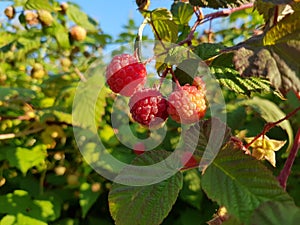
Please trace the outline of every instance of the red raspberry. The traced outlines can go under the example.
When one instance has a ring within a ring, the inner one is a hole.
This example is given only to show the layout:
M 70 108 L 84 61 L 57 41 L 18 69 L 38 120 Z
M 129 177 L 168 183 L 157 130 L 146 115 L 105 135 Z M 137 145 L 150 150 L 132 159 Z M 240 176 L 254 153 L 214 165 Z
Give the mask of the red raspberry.
M 196 159 L 193 155 L 193 153 L 189 152 L 184 152 L 181 159 L 181 162 L 185 169 L 186 168 L 190 168 L 194 167 L 198 165 L 198 161 Z
M 161 125 L 168 117 L 167 108 L 168 105 L 166 100 L 158 90 L 148 88 L 144 88 L 134 93 L 130 99 L 129 103 L 130 111 L 134 120 L 139 123 L 148 127 L 156 127 Z
M 134 145 L 133 150 L 136 155 L 140 155 L 144 153 L 145 151 L 145 146 L 143 142 L 138 142 Z
M 198 90 L 196 86 L 191 86 L 187 84 L 179 89 L 170 94 L 168 101 L 169 101 L 168 112 L 172 119 L 179 123 L 188 124 L 196 122 L 203 118 L 205 114 L 206 110 L 206 104 L 205 95 L 202 90 Z
M 122 54 L 114 57 L 111 62 L 106 69 L 106 73 L 107 83 L 113 92 L 119 93 L 125 96 L 130 96 L 137 90 L 146 83 L 146 77 L 147 73 L 145 65 L 139 62 L 134 56 L 127 54 Z

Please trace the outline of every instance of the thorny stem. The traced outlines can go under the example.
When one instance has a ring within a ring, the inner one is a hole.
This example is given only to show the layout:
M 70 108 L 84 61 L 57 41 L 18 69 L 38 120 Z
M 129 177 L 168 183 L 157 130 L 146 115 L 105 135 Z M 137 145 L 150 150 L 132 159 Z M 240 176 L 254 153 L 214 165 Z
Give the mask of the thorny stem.
M 280 184 L 285 191 L 287 183 L 287 182 L 289 175 L 290 175 L 292 166 L 297 155 L 298 151 L 300 147 L 300 128 L 299 128 L 295 137 L 294 143 L 291 150 L 289 155 L 282 170 L 277 178 Z
M 291 112 L 281 119 L 275 122 L 271 122 L 266 124 L 263 129 L 262 132 L 257 135 L 251 142 L 246 145 L 245 146 L 246 150 L 247 149 L 258 139 L 262 136 L 263 136 L 271 129 L 277 125 L 285 120 L 289 119 L 291 117 L 297 113 L 300 109 L 300 107 L 297 108 Z
M 210 21 L 216 18 L 229 16 L 231 14 L 238 11 L 253 7 L 253 3 L 248 3 L 235 8 L 230 9 L 226 9 L 212 13 L 205 15 L 204 17 L 198 16 L 197 19 L 191 29 L 189 34 L 187 38 L 178 43 L 178 45 L 182 45 L 186 43 L 190 43 L 193 38 L 195 32 L 197 27 L 201 24 L 206 23 L 204 22 Z

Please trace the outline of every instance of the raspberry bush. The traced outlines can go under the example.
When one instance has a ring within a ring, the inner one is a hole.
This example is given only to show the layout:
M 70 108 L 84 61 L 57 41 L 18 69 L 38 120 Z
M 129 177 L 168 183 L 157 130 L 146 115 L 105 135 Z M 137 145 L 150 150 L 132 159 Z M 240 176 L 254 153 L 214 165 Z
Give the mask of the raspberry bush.
M 299 95 L 300 91 L 299 58 L 300 48 L 299 1 L 235 0 L 226 1 L 180 0 L 168 1 L 170 8 L 154 8 L 149 0 L 137 0 L 133 10 L 144 20 L 140 26 L 130 18 L 118 37 L 112 37 L 100 28 L 99 23 L 72 2 L 35 0 L 17 1 L 12 0 L 3 4 L 0 34 L 0 224 L 35 225 L 82 224 L 86 225 L 107 224 L 133 225 L 182 224 L 250 224 L 295 225 L 299 223 L 300 205 L 299 179 L 300 115 Z M 118 10 L 112 7 L 111 12 L 113 21 Z M 117 44 L 121 45 L 115 51 L 107 51 Z M 147 26 L 153 33 L 147 34 Z

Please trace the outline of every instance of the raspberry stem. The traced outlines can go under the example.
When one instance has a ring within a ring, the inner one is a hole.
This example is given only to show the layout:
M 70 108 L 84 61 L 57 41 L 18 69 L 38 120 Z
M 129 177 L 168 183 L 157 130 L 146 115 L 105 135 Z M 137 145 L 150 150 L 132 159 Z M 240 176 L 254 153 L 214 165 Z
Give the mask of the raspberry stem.
M 280 184 L 284 189 L 285 191 L 286 187 L 288 178 L 291 172 L 291 169 L 300 147 L 300 128 L 299 128 L 295 137 L 294 143 L 292 147 L 291 151 L 286 161 L 284 166 L 279 175 L 277 178 Z
M 247 149 L 258 139 L 262 136 L 263 136 L 271 129 L 277 125 L 285 120 L 286 120 L 295 115 L 300 109 L 300 107 L 297 108 L 291 112 L 281 119 L 275 122 L 266 123 L 261 133 L 258 134 L 251 142 L 246 145 L 245 146 L 246 150 Z

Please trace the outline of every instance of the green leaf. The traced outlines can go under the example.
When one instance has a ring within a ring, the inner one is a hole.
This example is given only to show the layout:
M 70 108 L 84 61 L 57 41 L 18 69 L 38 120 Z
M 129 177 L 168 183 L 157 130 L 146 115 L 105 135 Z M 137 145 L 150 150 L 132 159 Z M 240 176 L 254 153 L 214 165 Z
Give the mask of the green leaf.
M 194 170 L 189 170 L 183 173 L 183 186 L 181 191 L 180 192 L 180 198 L 186 202 L 200 210 L 201 208 L 201 201 L 203 197 L 202 188 L 201 190 L 200 174 L 198 170 L 192 169 Z
M 4 87 L 0 87 L 0 101 L 6 101 L 12 98 L 17 99 L 15 98 L 22 99 L 26 100 L 25 99 L 29 100 L 35 97 L 36 94 L 35 93 L 33 90 L 22 88 Z
M 224 45 L 217 43 L 202 43 L 195 47 L 195 49 L 193 50 L 195 54 L 199 56 L 202 60 L 206 60 L 216 56 L 220 54 L 220 50 L 224 49 Z
M 58 110 L 52 109 L 51 108 L 49 109 L 41 110 L 37 111 L 37 115 L 41 116 L 40 117 L 40 121 L 43 122 L 47 122 L 47 120 L 54 120 L 68 124 L 72 124 L 72 114 L 63 112 Z
M 73 123 L 86 128 L 89 127 L 89 128 L 94 127 L 95 129 L 95 124 L 99 125 L 105 112 L 106 100 L 107 95 L 112 92 L 104 85 L 106 82 L 104 74 L 104 65 L 97 65 L 97 68 L 91 67 L 85 74 L 87 81 L 79 84 L 74 98 L 72 116 L 73 114 Z M 96 62 L 95 65 L 99 63 Z
M 202 178 L 202 187 L 208 197 L 215 201 L 220 205 L 225 206 L 229 213 L 234 215 L 243 222 L 248 222 L 254 210 L 266 201 L 273 200 L 285 202 L 291 202 L 292 200 L 289 196 L 280 186 L 277 180 L 269 170 L 262 164 L 251 156 L 247 155 L 241 150 L 233 150 L 230 145 L 220 151 L 218 155 L 210 166 L 206 170 Z
M 69 36 L 67 29 L 61 24 L 55 21 L 52 25 L 53 26 L 45 28 L 45 29 L 46 32 L 54 37 L 56 37 L 55 38 L 57 42 L 60 47 L 66 49 L 70 47 Z
M 68 7 L 68 9 L 66 13 L 70 20 L 71 20 L 78 25 L 83 27 L 87 30 L 93 32 L 97 31 L 97 25 L 93 19 L 92 19 L 77 6 L 78 5 L 73 4 L 69 4 Z
M 134 220 L 134 224 L 153 225 L 160 224 L 170 211 L 177 198 L 179 191 L 182 186 L 182 174 L 179 172 L 169 178 L 158 183 L 146 186 L 127 186 L 115 183 L 113 185 L 109 195 L 109 205 L 111 214 L 116 224 L 131 225 Z M 143 154 L 132 163 L 135 165 L 151 165 L 160 161 L 169 155 L 169 153 L 165 151 L 154 150 Z M 145 179 L 142 177 L 134 177 L 134 179 Z
M 42 222 L 52 221 L 58 218 L 60 213 L 60 206 L 51 201 L 54 200 L 41 200 L 33 199 L 26 191 L 22 190 L 16 190 L 12 193 L 9 193 L 5 195 L 0 196 L 0 213 L 11 215 L 15 216 L 16 224 L 28 224 L 21 221 L 31 221 L 34 222 L 29 224 L 45 224 Z M 12 221 L 12 217 L 10 216 L 4 220 Z
M 28 0 L 25 5 L 25 9 L 32 10 L 44 10 L 53 11 L 54 9 L 55 8 L 51 5 L 50 5 L 49 1 L 45 0 Z
M 85 218 L 88 212 L 92 206 L 96 201 L 100 194 L 100 192 L 94 192 L 91 187 L 92 187 L 92 185 L 88 183 L 82 183 L 80 186 L 80 193 L 79 198 L 80 198 L 79 202 L 82 210 L 82 217 Z
M 299 223 L 300 219 L 300 208 L 291 203 L 272 201 L 270 201 L 263 204 L 258 208 L 256 209 L 252 215 L 251 224 L 282 225 L 282 224 L 287 225 L 294 225 Z
M 23 214 L 20 213 L 16 215 L 8 215 L 4 216 L 0 222 L 0 225 L 12 225 L 21 224 L 39 225 L 47 225 L 47 223 L 28 216 L 23 215 Z
M 157 39 L 159 39 L 166 42 L 170 42 L 172 43 L 176 42 L 177 38 L 178 30 L 178 26 L 174 21 L 172 15 L 170 11 L 164 8 L 159 8 L 155 10 L 153 10 L 150 14 L 150 19 L 153 31 Z
M 171 11 L 173 15 L 174 20 L 177 24 L 184 25 L 188 25 L 190 20 L 191 19 L 194 12 L 193 7 L 189 4 L 181 2 L 174 2 L 171 7 Z
M 245 78 L 240 76 L 240 74 L 235 70 L 231 68 L 225 67 L 216 67 L 212 66 L 211 68 L 210 66 L 211 72 L 217 79 L 220 84 L 221 85 L 239 94 L 242 94 L 250 96 L 251 93 L 255 93 L 268 92 L 272 91 L 269 81 L 262 78 L 254 77 Z
M 297 92 L 300 92 L 300 71 L 299 66 L 300 44 L 300 22 L 299 20 L 300 12 L 295 12 L 292 14 L 285 17 L 274 26 L 261 35 L 255 36 L 240 44 L 236 47 L 237 51 L 235 51 L 234 62 L 235 66 L 241 75 L 249 77 L 254 76 L 266 77 L 276 89 L 285 94 L 290 90 Z
M 253 99 L 245 100 L 238 103 L 238 104 L 242 105 L 246 105 L 251 107 L 260 114 L 263 119 L 267 122 L 275 122 L 285 117 L 286 116 L 284 112 L 274 103 L 268 100 L 259 98 L 260 97 L 254 97 Z M 287 151 L 289 151 L 290 150 L 293 144 L 293 130 L 289 121 L 290 120 L 284 120 L 284 121 L 280 123 L 277 125 L 287 132 L 288 137 L 289 141 L 289 146 L 288 144 Z
M 25 176 L 29 169 L 35 166 L 39 167 L 40 166 L 44 164 L 45 164 L 45 158 L 47 157 L 46 146 L 47 145 L 36 145 L 31 149 L 19 147 L 15 148 L 3 148 L 0 154 L 0 158 L 8 160 L 10 164 L 10 166 L 17 167 Z
M 185 149 L 194 149 L 194 145 L 196 141 L 196 150 L 202 152 L 207 151 L 207 152 L 211 151 L 217 153 L 224 144 L 230 139 L 231 135 L 231 129 L 225 124 L 217 118 L 213 118 L 206 120 L 202 120 L 198 123 L 193 126 L 185 132 L 184 137 Z
M 209 0 L 211 1 L 203 0 L 191 0 L 188 2 L 194 6 L 206 7 L 211 8 L 216 8 L 214 9 L 221 8 L 225 8 L 236 7 L 253 1 L 249 0 L 221 0 L 223 1 L 217 0 Z

